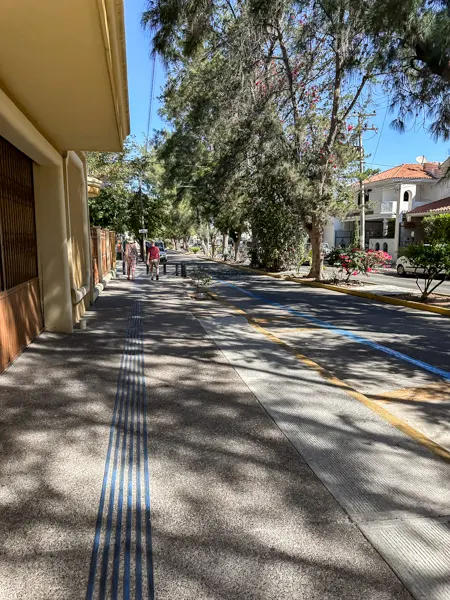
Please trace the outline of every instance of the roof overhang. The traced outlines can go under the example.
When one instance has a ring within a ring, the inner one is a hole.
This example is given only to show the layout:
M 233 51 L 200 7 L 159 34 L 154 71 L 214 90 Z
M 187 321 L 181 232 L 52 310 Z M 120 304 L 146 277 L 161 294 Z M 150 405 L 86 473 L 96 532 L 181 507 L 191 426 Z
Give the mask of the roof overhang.
M 407 213 L 408 218 L 423 217 L 441 215 L 450 214 L 450 209 L 448 210 L 434 210 L 421 213 L 415 213 L 411 212 Z
M 3 0 L 0 24 L 0 87 L 48 141 L 60 151 L 70 150 L 85 151 L 93 150 L 118 151 L 129 132 L 129 119 L 123 5 L 122 0 L 47 0 L 40 2 L 29 0 Z

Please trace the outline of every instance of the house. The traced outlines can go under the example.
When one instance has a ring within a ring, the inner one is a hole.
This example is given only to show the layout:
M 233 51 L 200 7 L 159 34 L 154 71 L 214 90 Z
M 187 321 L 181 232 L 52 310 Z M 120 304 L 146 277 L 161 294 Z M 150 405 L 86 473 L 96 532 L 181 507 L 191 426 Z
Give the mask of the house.
M 380 249 L 388 252 L 396 259 L 400 248 L 406 246 L 414 241 L 413 226 L 408 225 L 413 219 L 412 215 L 419 215 L 421 210 L 431 202 L 442 197 L 448 184 L 447 179 L 443 176 L 448 167 L 447 162 L 442 164 L 435 162 L 425 162 L 421 164 L 402 164 L 372 176 L 365 181 L 365 245 L 367 249 Z M 334 236 L 333 245 L 337 246 L 349 244 L 353 237 L 356 221 L 360 219 L 361 209 L 361 201 L 359 189 L 355 193 L 355 210 L 351 211 L 345 218 L 335 221 L 333 225 Z
M 415 243 L 425 242 L 425 238 L 423 226 L 423 219 L 428 216 L 446 214 L 450 214 L 450 197 L 439 199 L 424 205 L 416 207 L 406 213 L 407 220 L 403 224 L 404 228 L 408 230 L 410 239 Z
M 58 0 L 39 2 L 28 0 L 7 0 L 0 22 L 0 372 L 44 328 L 50 331 L 71 332 L 91 302 L 92 289 L 87 172 L 84 152 L 90 150 L 119 151 L 129 130 L 129 120 L 123 6 L 121 0 L 62 2 Z M 95 193 L 96 182 L 92 182 L 90 193 Z

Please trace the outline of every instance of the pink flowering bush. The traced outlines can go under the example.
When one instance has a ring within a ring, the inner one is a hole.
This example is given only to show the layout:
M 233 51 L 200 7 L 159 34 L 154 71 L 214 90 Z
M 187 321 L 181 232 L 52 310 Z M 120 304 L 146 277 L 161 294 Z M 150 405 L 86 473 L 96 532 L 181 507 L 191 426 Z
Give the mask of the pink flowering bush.
M 393 258 L 387 253 L 380 250 L 363 250 L 359 248 L 336 248 L 326 257 L 330 265 L 338 268 L 342 278 L 348 282 L 351 276 L 356 276 L 362 274 L 369 276 L 371 272 L 376 272 L 381 268 L 386 267 Z

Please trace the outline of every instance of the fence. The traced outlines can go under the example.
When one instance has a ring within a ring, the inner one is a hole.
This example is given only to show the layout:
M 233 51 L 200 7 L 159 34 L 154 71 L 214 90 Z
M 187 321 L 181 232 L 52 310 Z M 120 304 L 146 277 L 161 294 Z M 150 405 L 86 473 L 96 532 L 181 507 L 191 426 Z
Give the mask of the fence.
M 38 275 L 34 197 L 33 188 L 32 161 L 0 136 L 0 373 L 39 333 L 43 327 Z
M 94 286 L 103 281 L 104 277 L 111 271 L 116 269 L 116 236 L 115 232 L 97 227 L 93 227 L 91 230 L 92 267 L 92 273 Z

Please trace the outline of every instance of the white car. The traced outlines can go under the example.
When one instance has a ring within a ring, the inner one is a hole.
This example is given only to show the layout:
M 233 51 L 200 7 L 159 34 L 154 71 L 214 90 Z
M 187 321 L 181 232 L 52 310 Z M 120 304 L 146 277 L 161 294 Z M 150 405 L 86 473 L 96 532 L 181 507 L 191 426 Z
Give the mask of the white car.
M 423 268 L 417 268 L 417 272 L 415 267 L 411 264 L 407 257 L 402 256 L 397 259 L 396 264 L 396 268 L 398 276 L 404 276 L 408 273 L 423 273 Z

